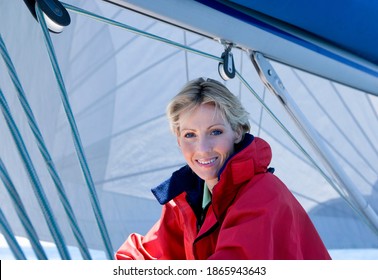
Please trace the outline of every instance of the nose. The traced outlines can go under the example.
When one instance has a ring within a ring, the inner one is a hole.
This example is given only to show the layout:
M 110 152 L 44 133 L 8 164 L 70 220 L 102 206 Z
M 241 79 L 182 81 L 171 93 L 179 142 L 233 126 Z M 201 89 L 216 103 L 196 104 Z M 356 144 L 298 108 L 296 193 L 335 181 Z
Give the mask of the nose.
M 207 153 L 212 150 L 212 145 L 211 141 L 208 137 L 204 136 L 202 137 L 200 137 L 198 143 L 197 148 L 197 152 L 202 153 Z

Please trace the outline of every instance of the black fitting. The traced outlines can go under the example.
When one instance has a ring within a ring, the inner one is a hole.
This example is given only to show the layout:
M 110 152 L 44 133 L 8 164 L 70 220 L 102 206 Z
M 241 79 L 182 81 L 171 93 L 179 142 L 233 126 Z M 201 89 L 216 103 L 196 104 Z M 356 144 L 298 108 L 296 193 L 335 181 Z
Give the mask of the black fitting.
M 56 24 L 60 26 L 64 27 L 69 25 L 71 21 L 69 14 L 62 4 L 57 0 L 24 0 L 24 1 L 34 18 L 38 21 L 35 8 L 36 2 L 40 8 L 45 15 L 52 21 Z M 49 30 L 53 32 L 57 33 L 60 32 L 49 27 Z
M 236 70 L 235 69 L 233 55 L 231 51 L 232 45 L 229 45 L 222 54 L 221 57 L 223 60 L 223 62 L 220 62 L 218 66 L 218 71 L 223 80 L 227 80 L 231 79 L 235 77 Z

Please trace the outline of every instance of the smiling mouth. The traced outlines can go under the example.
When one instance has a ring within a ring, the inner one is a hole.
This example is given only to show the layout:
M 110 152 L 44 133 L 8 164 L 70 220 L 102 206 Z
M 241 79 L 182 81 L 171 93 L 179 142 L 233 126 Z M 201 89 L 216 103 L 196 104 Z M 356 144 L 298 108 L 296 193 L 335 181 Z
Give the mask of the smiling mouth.
M 217 157 L 207 160 L 197 160 L 198 163 L 202 165 L 209 165 L 216 161 L 217 159 Z

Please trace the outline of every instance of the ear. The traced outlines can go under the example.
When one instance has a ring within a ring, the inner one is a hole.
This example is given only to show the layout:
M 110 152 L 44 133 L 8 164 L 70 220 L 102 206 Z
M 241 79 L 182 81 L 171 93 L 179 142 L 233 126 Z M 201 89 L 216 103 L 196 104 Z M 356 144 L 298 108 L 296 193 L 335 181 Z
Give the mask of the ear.
M 243 139 L 243 131 L 241 127 L 238 127 L 235 132 L 235 139 L 234 143 L 237 144 Z

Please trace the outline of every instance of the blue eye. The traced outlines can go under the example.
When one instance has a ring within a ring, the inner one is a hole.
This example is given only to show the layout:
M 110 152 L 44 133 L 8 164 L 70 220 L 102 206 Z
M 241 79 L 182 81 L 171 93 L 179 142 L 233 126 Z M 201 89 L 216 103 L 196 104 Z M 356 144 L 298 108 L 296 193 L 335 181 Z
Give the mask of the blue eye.
M 220 130 L 213 130 L 211 133 L 211 135 L 221 135 L 223 132 Z
M 191 138 L 195 137 L 195 134 L 190 132 L 183 135 L 185 136 L 183 137 L 187 138 Z

